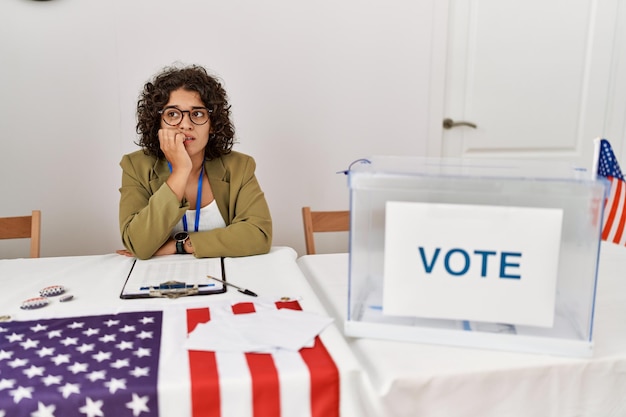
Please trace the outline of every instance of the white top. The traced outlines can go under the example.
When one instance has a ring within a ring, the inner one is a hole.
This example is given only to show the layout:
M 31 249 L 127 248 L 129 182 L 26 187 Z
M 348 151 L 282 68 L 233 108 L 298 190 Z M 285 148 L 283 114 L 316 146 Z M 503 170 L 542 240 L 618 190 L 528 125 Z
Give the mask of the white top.
M 222 217 L 215 200 L 214 200 L 206 206 L 201 208 L 199 222 L 198 231 L 206 231 L 226 227 L 226 223 Z M 195 220 L 196 210 L 187 210 L 186 215 L 187 220 L 188 232 L 193 232 L 195 229 Z M 184 231 L 182 218 L 172 230 L 172 236 L 179 232 Z

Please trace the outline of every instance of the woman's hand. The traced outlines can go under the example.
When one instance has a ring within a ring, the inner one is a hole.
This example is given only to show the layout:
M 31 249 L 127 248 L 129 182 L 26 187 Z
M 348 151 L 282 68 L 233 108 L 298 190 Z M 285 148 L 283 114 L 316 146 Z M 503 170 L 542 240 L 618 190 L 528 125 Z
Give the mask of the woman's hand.
M 184 144 L 185 134 L 174 128 L 163 128 L 158 131 L 158 135 L 160 144 L 160 148 L 163 152 L 166 158 L 171 164 L 173 173 L 180 170 L 188 175 L 192 168 L 192 162 Z
M 158 131 L 161 150 L 164 152 L 165 156 L 172 167 L 172 173 L 166 182 L 169 187 L 176 195 L 179 201 L 183 200 L 187 180 L 192 168 L 192 161 L 183 143 L 185 139 L 185 135 L 176 129 L 170 128 L 163 128 Z

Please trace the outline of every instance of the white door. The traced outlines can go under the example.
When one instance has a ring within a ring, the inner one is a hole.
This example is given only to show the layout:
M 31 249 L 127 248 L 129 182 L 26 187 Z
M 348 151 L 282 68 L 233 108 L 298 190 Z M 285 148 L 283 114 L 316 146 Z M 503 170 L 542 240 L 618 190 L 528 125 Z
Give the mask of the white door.
M 443 118 L 438 121 L 441 137 L 439 144 L 437 128 L 431 129 L 429 152 L 430 156 L 491 158 L 496 157 L 566 159 L 578 167 L 591 168 L 594 137 L 602 136 L 605 130 L 607 105 L 610 101 L 610 86 L 619 0 L 450 0 L 448 9 L 445 86 Z M 443 119 L 450 119 L 455 126 L 449 129 L 442 129 Z M 475 128 L 462 123 L 475 124 Z M 431 115 L 436 118 L 436 108 Z

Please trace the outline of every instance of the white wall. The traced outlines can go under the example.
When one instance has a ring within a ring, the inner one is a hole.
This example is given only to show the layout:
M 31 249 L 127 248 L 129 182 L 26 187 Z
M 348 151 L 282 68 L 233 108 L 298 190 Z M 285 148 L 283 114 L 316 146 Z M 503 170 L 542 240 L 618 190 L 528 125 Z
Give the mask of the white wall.
M 0 216 L 22 215 L 35 208 L 43 210 L 42 257 L 109 253 L 120 247 L 117 211 L 121 171 L 118 164 L 122 154 L 135 150 L 135 109 L 137 96 L 145 81 L 162 67 L 176 61 L 202 64 L 222 79 L 231 99 L 238 142 L 234 149 L 256 157 L 258 168 L 257 174 L 269 202 L 274 221 L 274 244 L 294 247 L 302 255 L 304 248 L 300 209 L 304 204 L 319 209 L 348 209 L 348 190 L 345 176 L 336 174 L 357 158 L 379 154 L 426 155 L 433 4 L 438 0 L 344 0 L 340 1 L 242 0 L 217 1 L 199 0 L 49 0 L 1 0 L 0 7 L 0 131 L 2 135 L 2 162 L 0 166 Z M 0 257 L 24 256 L 27 244 L 0 241 Z

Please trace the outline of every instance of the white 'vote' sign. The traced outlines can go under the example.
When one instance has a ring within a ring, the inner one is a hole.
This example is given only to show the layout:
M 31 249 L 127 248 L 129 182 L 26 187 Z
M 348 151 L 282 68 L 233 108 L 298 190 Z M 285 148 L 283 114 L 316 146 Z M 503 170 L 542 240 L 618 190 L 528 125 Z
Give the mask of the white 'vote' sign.
M 563 213 L 561 209 L 398 202 L 389 201 L 386 205 L 384 282 L 383 287 L 383 314 L 491 322 L 548 327 L 553 326 L 555 296 Z

